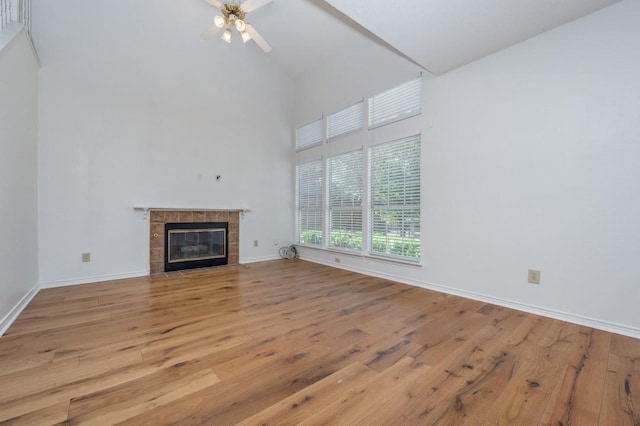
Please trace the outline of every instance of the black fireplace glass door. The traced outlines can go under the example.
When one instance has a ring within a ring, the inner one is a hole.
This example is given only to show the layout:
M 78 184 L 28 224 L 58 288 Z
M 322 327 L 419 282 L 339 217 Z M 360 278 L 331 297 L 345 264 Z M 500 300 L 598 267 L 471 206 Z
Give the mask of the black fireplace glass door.
M 207 222 L 205 223 L 166 223 L 165 228 L 165 271 L 169 271 L 227 264 L 228 254 L 228 222 Z

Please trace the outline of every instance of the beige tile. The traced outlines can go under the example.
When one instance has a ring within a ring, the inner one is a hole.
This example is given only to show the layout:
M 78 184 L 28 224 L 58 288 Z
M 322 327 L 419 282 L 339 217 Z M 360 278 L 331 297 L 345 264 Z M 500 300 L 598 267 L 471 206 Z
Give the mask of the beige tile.
M 165 212 L 159 211 L 150 211 L 150 221 L 152 224 L 155 223 L 164 223 L 165 219 Z
M 239 231 L 239 224 L 229 223 L 229 232 L 233 234 L 233 233 L 237 234 Z
M 239 247 L 238 243 L 232 243 L 230 242 L 228 247 L 228 251 L 230 255 L 233 254 L 238 255 L 239 253 Z
M 150 231 L 150 248 L 159 249 L 164 247 L 164 224 L 152 224 Z
M 206 212 L 202 211 L 194 211 L 193 214 L 193 221 L 196 222 L 205 222 L 207 221 L 206 216 Z
M 184 223 L 187 222 L 193 222 L 193 212 L 191 211 L 180 211 L 179 214 L 179 218 L 178 222 Z
M 164 262 L 151 262 L 150 265 L 150 274 L 154 274 L 163 273 L 164 271 Z
M 213 212 L 213 222 L 228 222 L 228 212 L 220 211 L 218 212 Z
M 154 239 L 154 234 L 158 234 L 158 236 L 160 236 L 164 237 L 164 232 L 165 230 L 164 223 L 162 224 L 155 223 L 155 224 L 152 223 L 150 227 L 150 237 Z
M 164 262 L 164 248 L 151 248 L 150 251 L 150 261 L 153 262 Z
M 180 212 L 178 211 L 165 211 L 165 219 L 166 223 L 176 223 L 180 222 Z
M 156 238 L 151 238 L 150 245 L 150 249 L 164 249 L 164 237 L 160 237 Z
M 230 244 L 233 243 L 237 244 L 239 241 L 239 233 L 237 232 L 229 232 L 229 242 Z

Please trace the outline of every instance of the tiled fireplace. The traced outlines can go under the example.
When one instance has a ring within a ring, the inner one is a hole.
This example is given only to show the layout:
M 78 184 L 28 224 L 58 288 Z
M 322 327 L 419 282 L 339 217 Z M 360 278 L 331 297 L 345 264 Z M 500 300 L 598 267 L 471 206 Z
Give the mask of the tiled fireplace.
M 166 239 L 165 224 L 178 224 L 177 228 L 201 228 L 196 224 L 209 225 L 213 223 L 220 225 L 227 224 L 226 236 L 228 241 L 228 245 L 226 249 L 226 254 L 229 265 L 239 264 L 239 211 L 174 210 L 149 210 L 150 224 L 150 274 L 156 274 L 165 272 L 165 257 Z M 192 225 L 180 226 L 180 224 L 194 224 Z M 174 228 L 177 226 L 168 226 Z

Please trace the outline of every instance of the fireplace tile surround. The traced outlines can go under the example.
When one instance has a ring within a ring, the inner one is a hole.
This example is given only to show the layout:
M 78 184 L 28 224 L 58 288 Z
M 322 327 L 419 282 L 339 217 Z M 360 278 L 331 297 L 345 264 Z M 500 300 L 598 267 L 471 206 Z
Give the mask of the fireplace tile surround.
M 149 210 L 150 224 L 150 241 L 149 245 L 150 249 L 150 275 L 164 273 L 165 227 L 166 223 L 220 222 L 228 222 L 229 226 L 228 235 L 229 240 L 228 253 L 228 265 L 239 265 L 239 224 L 240 212 L 236 210 L 223 211 L 185 210 Z

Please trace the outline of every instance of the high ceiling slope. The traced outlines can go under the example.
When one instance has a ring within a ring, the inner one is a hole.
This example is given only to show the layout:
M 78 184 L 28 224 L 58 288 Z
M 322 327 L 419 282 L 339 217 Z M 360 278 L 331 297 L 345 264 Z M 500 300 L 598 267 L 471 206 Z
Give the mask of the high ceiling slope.
M 438 75 L 525 40 L 536 35 L 615 3 L 621 0 L 410 0 L 400 1 L 378 0 L 324 0 L 427 70 Z

